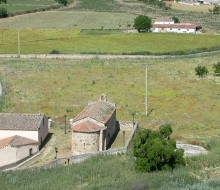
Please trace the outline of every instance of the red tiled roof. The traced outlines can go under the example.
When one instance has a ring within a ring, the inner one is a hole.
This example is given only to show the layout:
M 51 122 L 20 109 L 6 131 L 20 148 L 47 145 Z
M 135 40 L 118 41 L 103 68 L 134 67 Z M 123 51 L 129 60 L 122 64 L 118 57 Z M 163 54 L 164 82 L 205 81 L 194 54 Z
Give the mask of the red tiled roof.
M 0 148 L 4 148 L 5 146 L 9 145 L 13 147 L 23 146 L 26 145 L 33 144 L 37 144 L 38 142 L 28 138 L 16 135 L 14 136 L 13 136 L 0 140 Z
M 111 116 L 115 110 L 115 106 L 112 103 L 104 101 L 97 101 L 97 102 L 88 106 L 80 113 L 74 118 L 74 122 L 85 118 L 89 117 L 95 120 L 105 124 Z
M 72 127 L 72 130 L 76 132 L 80 132 L 87 133 L 100 131 L 100 130 L 103 128 L 98 125 L 94 123 L 89 121 L 84 121 L 86 122 L 83 122 Z
M 196 24 L 188 23 L 178 23 L 176 24 L 153 24 L 153 28 L 168 28 L 183 29 L 196 29 L 197 25 Z

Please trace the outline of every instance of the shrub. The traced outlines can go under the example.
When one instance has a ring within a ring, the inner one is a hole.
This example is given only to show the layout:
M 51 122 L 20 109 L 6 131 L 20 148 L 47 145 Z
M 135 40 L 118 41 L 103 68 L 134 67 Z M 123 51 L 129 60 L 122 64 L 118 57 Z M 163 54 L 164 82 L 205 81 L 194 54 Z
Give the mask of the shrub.
M 218 62 L 218 63 L 213 65 L 215 75 L 218 76 L 220 76 L 220 62 Z
M 67 0 L 56 0 L 57 3 L 58 1 L 58 3 L 63 5 L 66 6 L 68 2 Z
M 164 125 L 160 127 L 160 131 L 158 132 L 152 131 L 148 129 L 138 129 L 135 135 L 133 142 L 133 154 L 136 158 L 136 165 L 135 167 L 136 171 L 143 172 L 157 171 L 158 170 L 173 169 L 179 165 L 185 165 L 185 161 L 183 157 L 184 153 L 182 149 L 177 149 L 176 146 L 176 142 L 170 138 L 168 134 L 171 134 L 172 130 L 170 125 L 168 124 L 169 125 Z
M 203 77 L 208 74 L 208 69 L 204 66 L 197 66 L 195 69 L 196 75 L 200 76 L 198 77 Z
M 212 12 L 214 13 L 212 14 L 220 14 L 220 6 L 219 5 L 215 5 Z
M 0 7 L 0 18 L 4 18 L 8 16 L 7 9 L 4 7 Z
M 58 50 L 55 49 L 51 51 L 50 54 L 60 54 L 62 53 Z
M 174 23 L 180 23 L 180 22 L 179 18 L 178 18 L 174 16 L 172 18 L 174 21 Z

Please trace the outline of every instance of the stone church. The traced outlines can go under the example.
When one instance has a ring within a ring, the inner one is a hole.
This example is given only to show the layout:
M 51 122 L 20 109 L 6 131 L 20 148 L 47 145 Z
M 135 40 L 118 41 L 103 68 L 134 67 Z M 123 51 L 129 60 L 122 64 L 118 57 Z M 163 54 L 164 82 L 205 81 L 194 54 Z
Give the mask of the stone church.
M 73 119 L 71 123 L 72 133 L 72 154 L 75 155 L 83 154 L 106 150 L 106 148 L 110 145 L 112 137 L 116 134 L 116 106 L 114 103 L 108 102 L 105 95 L 101 95 L 99 100 L 93 103 L 89 103 L 87 107 Z

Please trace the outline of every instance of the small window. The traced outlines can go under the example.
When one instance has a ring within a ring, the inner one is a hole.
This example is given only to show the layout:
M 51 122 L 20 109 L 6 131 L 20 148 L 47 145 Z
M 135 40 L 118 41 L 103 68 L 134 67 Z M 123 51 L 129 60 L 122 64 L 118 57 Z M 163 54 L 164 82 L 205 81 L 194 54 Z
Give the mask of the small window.
M 31 147 L 29 150 L 29 155 L 30 157 L 33 153 L 33 149 Z

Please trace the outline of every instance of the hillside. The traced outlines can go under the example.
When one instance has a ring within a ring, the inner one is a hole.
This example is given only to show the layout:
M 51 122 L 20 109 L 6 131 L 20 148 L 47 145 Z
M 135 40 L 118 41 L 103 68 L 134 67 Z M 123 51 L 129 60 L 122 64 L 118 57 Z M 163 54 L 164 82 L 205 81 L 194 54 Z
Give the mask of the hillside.
M 62 28 L 79 29 L 83 29 L 87 28 L 92 29 L 102 28 L 107 29 L 117 29 L 121 27 L 123 29 L 129 29 L 133 28 L 133 18 L 140 14 L 147 15 L 153 19 L 163 17 L 170 17 L 175 16 L 179 18 L 181 22 L 190 22 L 195 23 L 203 27 L 203 32 L 218 33 L 220 32 L 220 15 L 213 15 L 210 13 L 206 12 L 175 10 L 176 9 L 164 10 L 160 9 L 154 6 L 138 2 L 126 2 L 119 0 L 115 1 L 111 0 L 107 1 L 107 0 L 102 1 L 98 0 L 89 1 L 85 0 L 81 0 L 74 2 L 66 7 L 59 9 L 60 13 L 56 11 L 49 11 L 48 15 L 43 12 L 33 14 L 36 15 L 29 18 L 31 14 L 16 17 L 7 19 L 0 19 L 0 27 L 7 28 Z M 91 25 L 93 26 L 80 25 L 89 19 Z M 114 17 L 120 12 L 120 19 Z M 44 20 L 44 22 L 39 22 L 39 19 Z M 61 19 L 57 18 L 57 15 L 60 15 Z M 83 10 L 84 14 L 81 14 Z

